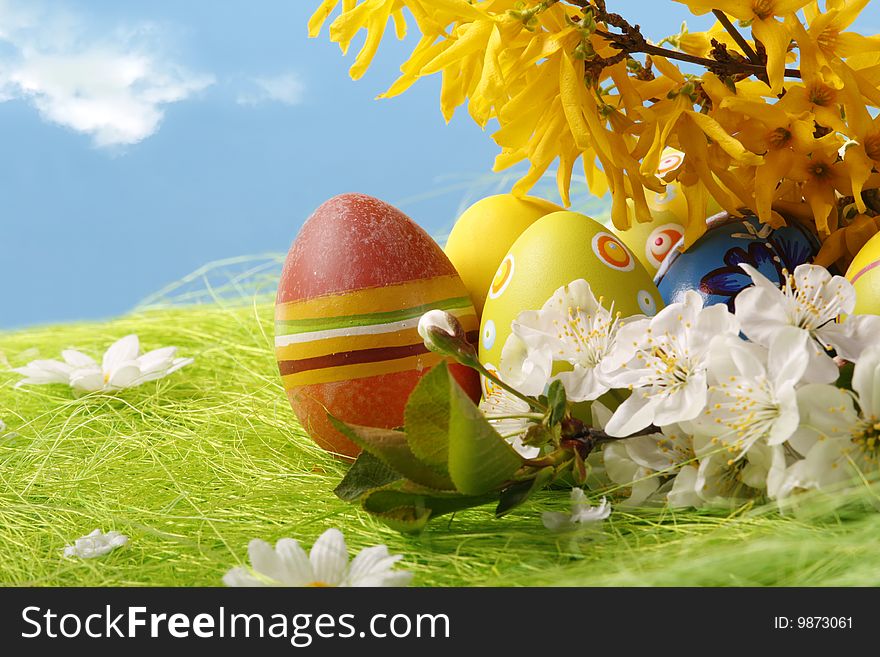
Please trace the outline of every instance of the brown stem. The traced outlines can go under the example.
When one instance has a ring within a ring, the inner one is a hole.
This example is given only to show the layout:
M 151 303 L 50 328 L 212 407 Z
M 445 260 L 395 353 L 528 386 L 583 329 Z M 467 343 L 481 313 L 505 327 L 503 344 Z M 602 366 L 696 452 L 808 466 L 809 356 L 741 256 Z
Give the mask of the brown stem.
M 715 10 L 715 14 L 730 33 L 733 38 L 743 49 L 749 61 L 723 61 L 691 55 L 680 51 L 668 49 L 649 44 L 642 34 L 638 25 L 633 26 L 620 15 L 609 13 L 604 0 L 564 0 L 570 4 L 585 10 L 593 10 L 596 21 L 619 29 L 623 33 L 617 34 L 598 29 L 594 33 L 606 39 L 616 48 L 625 54 L 640 53 L 654 55 L 702 66 L 711 71 L 733 76 L 739 74 L 753 75 L 766 81 L 768 76 L 766 67 L 757 53 L 722 12 Z M 801 78 L 801 72 L 797 69 L 785 69 L 785 77 Z M 617 62 L 609 61 L 603 65 L 610 65 Z
M 627 44 L 621 43 L 621 35 L 617 35 L 597 29 L 595 33 L 600 36 L 609 40 L 613 46 L 628 53 L 640 52 L 694 64 L 702 66 L 710 70 L 728 69 L 729 74 L 746 73 L 760 77 L 766 76 L 766 67 L 744 62 L 722 62 L 652 45 L 646 42 L 635 44 Z M 786 68 L 785 73 L 786 77 L 801 78 L 801 70 Z
M 754 65 L 764 66 L 758 55 L 748 42 L 736 28 L 725 13 L 720 10 L 714 9 L 713 13 L 726 30 L 743 51 L 743 52 Z
M 604 431 L 590 427 L 585 427 L 583 431 L 571 437 L 574 439 L 588 438 L 596 445 L 624 440 L 637 437 L 655 434 L 661 432 L 658 427 L 651 425 L 643 430 L 628 436 L 622 437 L 617 437 L 611 436 Z

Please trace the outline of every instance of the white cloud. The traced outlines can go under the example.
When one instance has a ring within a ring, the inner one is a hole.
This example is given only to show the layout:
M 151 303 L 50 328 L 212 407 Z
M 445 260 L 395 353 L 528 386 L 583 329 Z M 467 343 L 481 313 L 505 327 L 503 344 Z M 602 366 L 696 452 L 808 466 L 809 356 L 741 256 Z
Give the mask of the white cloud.
M 101 147 L 127 145 L 137 143 L 155 133 L 163 118 L 166 105 L 184 100 L 212 84 L 214 77 L 189 71 L 165 57 L 154 26 L 130 26 L 93 38 L 77 16 L 44 10 L 42 15 L 33 12 L 33 3 L 27 8 L 0 1 L 0 102 L 18 99 L 31 103 L 44 119 L 91 136 L 95 145 Z
M 288 105 L 296 105 L 303 101 L 305 86 L 296 74 L 288 73 L 270 77 L 256 77 L 251 80 L 253 89 L 239 93 L 237 103 L 244 105 L 255 105 L 267 102 L 276 102 Z

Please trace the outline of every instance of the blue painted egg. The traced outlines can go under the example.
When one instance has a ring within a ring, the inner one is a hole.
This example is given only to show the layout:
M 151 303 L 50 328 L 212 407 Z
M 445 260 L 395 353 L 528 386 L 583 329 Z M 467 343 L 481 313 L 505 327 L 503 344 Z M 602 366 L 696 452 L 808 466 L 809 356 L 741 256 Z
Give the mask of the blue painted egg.
M 682 301 L 687 291 L 694 290 L 701 294 L 706 306 L 725 302 L 733 312 L 735 298 L 739 292 L 752 285 L 752 280 L 739 265 L 743 262 L 754 267 L 770 280 L 782 286 L 785 280 L 784 271 L 791 272 L 800 264 L 812 262 L 820 247 L 818 239 L 805 228 L 795 223 L 776 229 L 761 223 L 756 217 L 736 218 L 725 214 L 712 219 L 706 233 L 686 251 L 682 251 L 683 239 L 676 245 L 661 266 L 654 280 L 665 303 L 669 304 Z

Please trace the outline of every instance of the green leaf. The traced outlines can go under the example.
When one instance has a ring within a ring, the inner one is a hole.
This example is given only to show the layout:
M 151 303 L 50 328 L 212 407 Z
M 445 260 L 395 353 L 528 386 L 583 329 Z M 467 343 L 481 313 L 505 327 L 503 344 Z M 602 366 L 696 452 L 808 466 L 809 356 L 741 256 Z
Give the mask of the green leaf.
M 352 502 L 357 500 L 369 491 L 401 479 L 401 475 L 377 457 L 367 451 L 363 451 L 334 490 L 335 494 L 342 500 Z
M 467 495 L 481 495 L 496 489 L 511 478 L 522 465 L 522 458 L 495 430 L 479 409 L 459 386 L 451 385 L 450 392 L 448 467 L 451 479 L 458 491 Z
M 547 397 L 549 408 L 549 412 L 548 425 L 553 426 L 558 424 L 565 418 L 568 408 L 566 394 L 562 382 L 557 379 L 552 382 L 549 387 Z
M 343 422 L 328 414 L 331 422 L 340 432 L 364 450 L 372 454 L 403 477 L 428 488 L 440 490 L 454 490 L 455 487 L 449 477 L 439 473 L 419 460 L 411 451 L 404 433 L 385 429 L 352 425 Z
M 414 485 L 410 482 L 400 481 L 369 492 L 362 499 L 362 508 L 398 531 L 410 533 L 419 533 L 429 520 L 434 517 L 485 504 L 495 499 L 495 495 L 481 496 L 465 496 L 452 492 L 433 491 Z
M 433 466 L 442 472 L 446 472 L 448 457 L 449 410 L 450 400 L 450 385 L 457 385 L 451 377 L 446 363 L 442 362 L 424 376 L 410 396 L 405 409 L 405 423 L 408 443 L 412 451 L 420 460 Z
M 549 429 L 542 424 L 533 424 L 528 429 L 522 440 L 522 444 L 526 446 L 541 447 L 554 442 L 554 439 L 558 439 L 557 433 Z M 558 432 L 558 426 L 554 428 Z
M 496 517 L 501 517 L 524 503 L 535 493 L 541 490 L 551 482 L 554 476 L 554 468 L 548 466 L 538 471 L 533 479 L 516 483 L 504 489 L 501 493 L 500 499 L 495 512 Z

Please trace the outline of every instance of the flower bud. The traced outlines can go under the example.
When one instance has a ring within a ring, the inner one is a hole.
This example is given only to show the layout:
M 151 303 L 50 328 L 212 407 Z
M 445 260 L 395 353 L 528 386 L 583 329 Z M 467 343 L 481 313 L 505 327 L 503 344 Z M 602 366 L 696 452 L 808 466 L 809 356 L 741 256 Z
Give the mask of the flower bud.
M 441 310 L 431 310 L 422 316 L 418 325 L 418 331 L 423 340 L 426 347 L 430 350 L 450 357 L 463 364 L 474 367 L 478 362 L 475 348 L 467 341 L 464 329 L 456 317 L 449 313 Z

